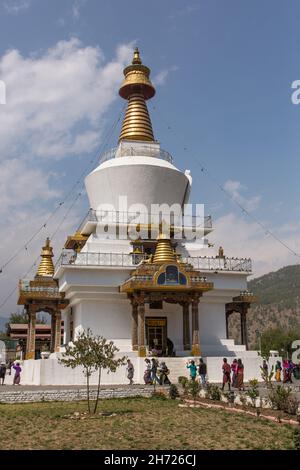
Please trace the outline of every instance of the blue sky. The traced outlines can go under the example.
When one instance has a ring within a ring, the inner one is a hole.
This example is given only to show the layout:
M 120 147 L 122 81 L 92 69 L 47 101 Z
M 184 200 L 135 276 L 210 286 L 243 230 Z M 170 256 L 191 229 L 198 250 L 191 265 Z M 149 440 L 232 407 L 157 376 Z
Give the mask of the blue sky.
M 300 15 L 299 1 L 257 0 L 161 1 L 73 0 L 0 0 L 0 78 L 7 84 L 7 105 L 0 105 L 0 157 L 1 238 L 0 259 L 2 264 L 47 217 L 52 209 L 74 183 L 90 159 L 99 151 L 104 135 L 116 119 L 123 105 L 117 94 L 123 66 L 127 63 L 134 45 L 139 45 L 143 61 L 151 68 L 158 92 L 149 104 L 155 135 L 165 149 L 171 152 L 178 167 L 191 169 L 193 180 L 192 201 L 205 203 L 207 212 L 213 216 L 216 229 L 211 239 L 218 247 L 221 243 L 229 255 L 252 256 L 257 275 L 299 260 L 261 230 L 234 205 L 200 169 L 203 162 L 214 177 L 240 202 L 295 250 L 300 252 L 299 150 L 300 107 L 291 103 L 291 83 L 300 78 L 299 56 L 300 32 L 297 19 Z M 3 298 L 36 258 L 43 239 L 53 231 L 65 213 L 61 211 L 30 245 L 2 273 L 0 294 Z M 88 203 L 84 194 L 69 212 L 54 242 L 57 251 L 88 209 Z M 0 314 L 15 307 L 15 295 Z M 116 145 L 118 134 L 118 129 L 108 143 L 108 147 Z

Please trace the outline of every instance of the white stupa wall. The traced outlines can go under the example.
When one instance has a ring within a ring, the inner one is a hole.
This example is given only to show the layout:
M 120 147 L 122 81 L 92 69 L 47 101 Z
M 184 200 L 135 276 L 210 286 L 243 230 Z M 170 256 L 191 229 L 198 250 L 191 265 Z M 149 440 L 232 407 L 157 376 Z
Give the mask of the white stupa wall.
M 130 206 L 137 204 L 143 204 L 149 211 L 152 204 L 183 204 L 190 189 L 190 179 L 173 165 L 167 161 L 157 158 L 142 156 L 135 156 L 114 158 L 103 163 L 86 177 L 85 183 L 91 207 L 97 210 L 105 204 L 110 204 L 113 210 L 117 210 L 130 211 Z M 119 196 L 126 196 L 127 200 L 127 207 L 119 208 Z

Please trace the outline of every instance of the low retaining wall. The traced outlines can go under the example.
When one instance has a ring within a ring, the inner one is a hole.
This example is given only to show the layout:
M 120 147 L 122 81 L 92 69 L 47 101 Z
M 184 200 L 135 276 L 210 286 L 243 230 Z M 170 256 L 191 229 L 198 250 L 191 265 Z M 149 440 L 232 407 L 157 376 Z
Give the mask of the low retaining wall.
M 48 386 L 84 386 L 86 380 L 81 367 L 73 369 L 64 367 L 59 363 L 57 358 L 51 358 L 42 360 L 26 360 L 22 362 L 21 384 L 25 385 Z M 198 365 L 198 358 L 188 357 L 168 357 L 166 358 L 158 357 L 159 362 L 165 361 L 170 371 L 170 381 L 176 384 L 179 376 L 189 376 L 189 371 L 186 367 L 187 360 L 191 359 L 195 359 Z M 261 374 L 260 367 L 262 364 L 262 358 L 257 355 L 253 357 L 253 351 L 245 352 L 241 357 L 245 367 L 244 381 L 255 378 L 261 381 Z M 209 382 L 214 383 L 218 383 L 222 382 L 222 371 L 223 357 L 208 357 L 204 359 L 207 364 L 207 374 Z M 115 373 L 102 372 L 102 381 L 103 385 L 125 385 L 129 383 L 126 373 L 126 366 L 120 366 Z M 143 378 L 145 369 L 144 358 L 134 357 L 130 357 L 134 367 L 134 377 L 133 379 L 135 384 L 144 384 Z M 97 385 L 98 381 L 98 373 L 91 374 L 90 381 L 91 385 Z M 276 363 L 277 358 L 270 358 L 269 363 L 269 368 Z M 233 357 L 228 357 L 229 364 L 233 361 Z
M 79 401 L 87 399 L 87 392 L 83 389 L 78 389 L 76 390 L 58 390 L 14 391 L 8 391 L 0 392 L 0 403 L 28 403 L 32 402 L 71 401 Z M 145 397 L 149 397 L 153 391 L 152 387 L 143 388 L 134 388 L 106 389 L 100 390 L 99 396 L 101 399 L 116 398 L 125 398 L 142 396 Z M 96 398 L 97 390 L 93 389 L 90 392 L 90 399 L 93 400 Z

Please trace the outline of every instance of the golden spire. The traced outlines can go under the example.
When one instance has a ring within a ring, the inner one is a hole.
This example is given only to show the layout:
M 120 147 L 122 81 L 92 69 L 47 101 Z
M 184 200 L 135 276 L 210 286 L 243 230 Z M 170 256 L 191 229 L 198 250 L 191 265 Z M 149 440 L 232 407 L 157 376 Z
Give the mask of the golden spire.
M 42 258 L 37 272 L 36 277 L 45 276 L 51 276 L 51 278 L 54 274 L 54 267 L 52 259 L 54 255 L 53 254 L 53 249 L 50 244 L 50 240 L 48 237 L 46 240 L 45 246 L 42 248 L 41 257 Z
M 170 239 L 166 238 L 161 234 L 158 239 L 154 256 L 152 262 L 155 264 L 161 264 L 170 262 L 172 263 L 176 262 L 176 254 L 172 248 Z
M 120 88 L 119 93 L 121 97 L 128 100 L 128 105 L 123 123 L 119 141 L 125 139 L 129 140 L 148 141 L 154 141 L 154 137 L 151 122 L 146 103 L 146 100 L 152 98 L 155 94 L 155 89 L 149 78 L 150 72 L 149 68 L 142 64 L 138 48 L 135 48 L 132 64 L 126 67 L 123 71 L 125 78 Z

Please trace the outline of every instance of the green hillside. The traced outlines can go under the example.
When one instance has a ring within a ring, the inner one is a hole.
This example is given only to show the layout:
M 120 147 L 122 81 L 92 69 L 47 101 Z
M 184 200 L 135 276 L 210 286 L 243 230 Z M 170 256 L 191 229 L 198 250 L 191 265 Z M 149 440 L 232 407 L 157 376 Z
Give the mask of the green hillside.
M 285 267 L 252 280 L 248 284 L 248 289 L 254 293 L 258 298 L 258 303 L 248 310 L 247 320 L 249 345 L 251 349 L 256 346 L 259 334 L 268 329 L 277 327 L 281 327 L 286 330 L 300 326 L 300 265 L 294 265 Z M 240 321 L 239 314 L 232 314 L 229 320 L 229 337 L 235 339 L 236 343 L 240 343 Z
M 274 303 L 278 305 L 279 308 L 292 308 L 297 305 L 300 294 L 300 264 L 285 267 L 278 270 L 278 271 L 269 273 L 258 278 L 251 280 L 248 284 L 248 288 L 258 296 L 260 304 L 265 305 Z

